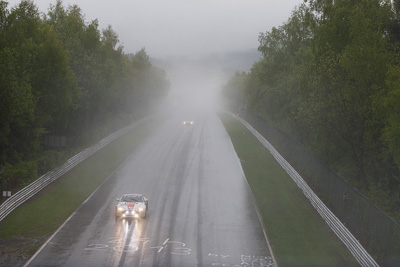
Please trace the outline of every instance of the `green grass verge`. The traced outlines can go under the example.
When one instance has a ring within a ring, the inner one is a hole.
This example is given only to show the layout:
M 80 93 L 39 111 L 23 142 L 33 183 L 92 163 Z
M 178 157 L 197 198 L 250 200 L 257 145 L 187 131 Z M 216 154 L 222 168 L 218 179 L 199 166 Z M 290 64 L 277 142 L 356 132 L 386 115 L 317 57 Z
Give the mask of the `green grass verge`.
M 337 237 L 317 212 L 292 179 L 276 161 L 267 149 L 253 136 L 249 130 L 238 121 L 228 115 L 220 114 L 220 118 L 229 134 L 238 155 L 242 162 L 242 166 L 249 184 L 257 202 L 266 228 L 269 241 L 276 259 L 279 266 L 360 266 L 346 247 Z
M 81 204 L 117 167 L 143 140 L 159 122 L 155 119 L 147 122 L 137 127 L 124 136 L 119 138 L 73 169 L 58 180 L 54 182 L 28 201 L 19 207 L 6 217 L 0 224 L 0 238 L 5 239 L 15 237 L 33 238 L 47 236 L 51 235 Z

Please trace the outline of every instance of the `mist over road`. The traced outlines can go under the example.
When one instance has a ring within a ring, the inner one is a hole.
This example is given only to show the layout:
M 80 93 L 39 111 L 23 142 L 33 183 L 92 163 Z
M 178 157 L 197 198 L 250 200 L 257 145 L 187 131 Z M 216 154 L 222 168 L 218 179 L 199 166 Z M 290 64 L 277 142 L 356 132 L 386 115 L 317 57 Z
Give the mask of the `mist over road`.
M 168 117 L 125 161 L 93 195 L 86 203 L 82 205 L 64 226 L 32 261 L 28 266 L 238 266 L 245 264 L 249 266 L 271 266 L 272 261 L 248 186 L 228 135 L 216 114 L 212 112 L 187 114 L 180 112 Z M 116 199 L 124 193 L 143 193 L 149 200 L 149 208 L 146 219 L 115 219 L 114 213 Z M 194 126 L 182 126 L 183 119 L 194 119 Z

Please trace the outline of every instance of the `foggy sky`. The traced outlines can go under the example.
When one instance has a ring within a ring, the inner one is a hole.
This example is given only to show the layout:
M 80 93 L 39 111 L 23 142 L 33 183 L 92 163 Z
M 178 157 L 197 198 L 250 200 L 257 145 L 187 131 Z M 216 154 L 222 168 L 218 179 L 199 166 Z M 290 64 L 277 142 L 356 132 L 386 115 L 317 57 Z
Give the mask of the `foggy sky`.
M 63 0 L 64 6 L 76 4 L 81 8 L 87 22 L 98 19 L 100 29 L 105 29 L 109 24 L 117 33 L 126 53 L 134 53 L 144 47 L 150 56 L 161 58 L 172 56 L 198 56 L 254 49 L 258 47 L 258 36 L 260 32 L 269 31 L 273 26 L 277 27 L 286 22 L 295 6 L 301 4 L 303 0 L 140 0 Z M 50 3 L 55 4 L 56 0 L 33 0 L 40 12 L 47 13 Z M 21 0 L 8 0 L 10 6 L 15 6 Z

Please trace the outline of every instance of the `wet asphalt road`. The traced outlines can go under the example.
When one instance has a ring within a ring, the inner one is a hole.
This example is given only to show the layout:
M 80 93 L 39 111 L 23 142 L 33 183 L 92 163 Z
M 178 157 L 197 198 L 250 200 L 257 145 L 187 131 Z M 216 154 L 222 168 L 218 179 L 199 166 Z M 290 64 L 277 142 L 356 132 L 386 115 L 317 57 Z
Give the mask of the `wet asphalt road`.
M 221 122 L 214 113 L 193 116 L 195 126 L 182 126 L 182 120 L 187 118 L 174 116 L 162 123 L 124 162 L 94 194 L 76 212 L 31 262 L 28 266 L 265 266 L 271 266 L 272 262 L 267 243 L 252 200 L 250 191 L 243 175 L 239 162 L 228 135 Z M 116 199 L 124 193 L 143 193 L 149 200 L 149 208 L 146 219 L 116 219 L 114 213 Z

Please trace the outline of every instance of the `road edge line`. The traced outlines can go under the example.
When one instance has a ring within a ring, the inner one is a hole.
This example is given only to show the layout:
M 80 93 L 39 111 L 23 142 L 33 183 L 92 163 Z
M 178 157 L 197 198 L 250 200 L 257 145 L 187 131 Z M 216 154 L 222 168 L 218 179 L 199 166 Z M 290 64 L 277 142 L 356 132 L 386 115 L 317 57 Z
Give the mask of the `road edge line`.
M 44 248 L 54 237 L 70 220 L 76 213 L 102 186 L 109 178 L 111 175 L 106 179 L 89 195 L 74 212 L 66 219 L 63 223 L 48 239 L 36 252 L 35 254 L 31 256 L 29 260 L 23 265 L 23 267 L 27 267 Z
M 253 192 L 248 182 L 241 164 L 240 159 L 238 156 L 228 132 L 227 131 L 220 118 L 217 116 L 225 131 L 230 141 L 230 145 L 236 157 L 235 158 L 241 171 L 242 175 L 242 177 L 245 181 L 250 192 L 253 204 L 255 207 L 259 222 L 263 231 L 264 237 L 267 243 L 268 248 L 273 262 L 275 267 L 279 267 L 276 260 L 271 246 L 268 238 L 267 231 L 266 227 L 262 219 L 261 213 L 257 203 Z

